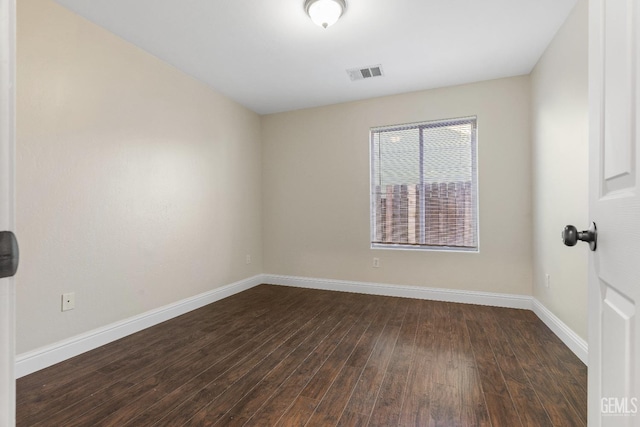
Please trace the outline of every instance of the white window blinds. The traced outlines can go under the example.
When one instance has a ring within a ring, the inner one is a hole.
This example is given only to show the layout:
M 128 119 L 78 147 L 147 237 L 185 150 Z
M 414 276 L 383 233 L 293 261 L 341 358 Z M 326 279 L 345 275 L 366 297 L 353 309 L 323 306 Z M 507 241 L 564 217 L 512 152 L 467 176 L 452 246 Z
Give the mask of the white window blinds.
M 417 248 L 474 251 L 478 249 L 476 117 L 394 126 L 371 128 L 371 235 L 372 247 Z

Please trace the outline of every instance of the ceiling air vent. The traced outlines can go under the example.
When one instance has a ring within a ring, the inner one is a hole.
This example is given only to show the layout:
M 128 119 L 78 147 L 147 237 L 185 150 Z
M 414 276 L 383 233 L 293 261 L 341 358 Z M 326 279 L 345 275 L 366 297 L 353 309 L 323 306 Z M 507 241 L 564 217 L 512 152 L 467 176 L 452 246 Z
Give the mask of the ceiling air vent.
M 348 75 L 349 75 L 351 80 L 354 81 L 383 76 L 383 73 L 381 65 L 373 65 L 375 66 L 361 67 L 347 70 Z

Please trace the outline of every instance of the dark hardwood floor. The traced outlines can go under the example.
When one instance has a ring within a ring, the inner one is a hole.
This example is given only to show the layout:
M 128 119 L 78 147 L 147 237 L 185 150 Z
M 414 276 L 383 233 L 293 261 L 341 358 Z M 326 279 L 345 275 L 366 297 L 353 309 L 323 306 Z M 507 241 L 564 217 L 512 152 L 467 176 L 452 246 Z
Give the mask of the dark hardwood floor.
M 18 426 L 164 426 L 201 425 L 420 426 L 586 426 L 587 402 L 587 369 L 531 311 L 262 285 L 76 357 L 18 380 L 17 408 Z

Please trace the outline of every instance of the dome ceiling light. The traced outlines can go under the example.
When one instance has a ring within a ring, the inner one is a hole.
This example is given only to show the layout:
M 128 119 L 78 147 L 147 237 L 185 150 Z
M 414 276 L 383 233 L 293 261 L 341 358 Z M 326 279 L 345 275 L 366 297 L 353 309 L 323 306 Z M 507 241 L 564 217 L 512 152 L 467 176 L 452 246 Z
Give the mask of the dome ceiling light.
M 304 6 L 306 12 L 314 23 L 325 28 L 326 28 L 336 23 L 346 9 L 346 4 L 345 0 L 305 0 Z

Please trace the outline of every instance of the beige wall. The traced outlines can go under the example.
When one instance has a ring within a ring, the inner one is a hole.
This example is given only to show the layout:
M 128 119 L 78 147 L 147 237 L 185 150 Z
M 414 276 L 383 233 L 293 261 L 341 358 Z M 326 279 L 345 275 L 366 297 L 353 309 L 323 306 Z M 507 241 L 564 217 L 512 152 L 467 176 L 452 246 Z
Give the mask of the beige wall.
M 532 119 L 533 155 L 534 259 L 534 296 L 586 341 L 587 335 L 587 245 L 581 244 L 572 248 L 565 247 L 560 241 L 560 233 L 565 225 L 572 224 L 581 229 L 588 227 L 588 66 L 587 61 L 588 39 L 588 9 L 586 0 L 580 0 L 540 60 L 531 75 L 532 87 Z M 550 286 L 545 288 L 546 274 L 550 274 Z
M 287 275 L 529 295 L 534 295 L 580 335 L 586 337 L 586 247 L 566 248 L 559 244 L 559 232 L 565 224 L 587 225 L 587 186 L 586 3 L 581 1 L 531 75 L 439 89 L 259 117 L 184 74 L 48 0 L 35 0 L 18 4 L 18 66 L 17 223 L 21 244 L 21 267 L 18 279 L 18 353 L 22 353 L 262 272 Z M 480 254 L 413 251 L 373 250 L 369 248 L 369 127 L 472 115 L 479 116 Z M 60 294 L 75 291 L 77 309 L 61 313 Z M 544 288 L 544 273 L 551 274 L 551 288 Z M 372 257 L 381 258 L 381 268 L 372 268 Z M 253 264 L 245 265 L 246 254 L 252 255 Z
M 19 354 L 262 272 L 261 258 L 260 117 L 182 73 L 48 0 L 18 1 L 17 227 L 21 248 L 21 265 L 17 280 L 17 345 Z M 76 293 L 76 310 L 62 313 L 59 306 L 62 292 Z M 253 256 L 253 264 L 245 265 L 245 254 Z
M 531 295 L 531 221 L 530 100 L 528 76 L 472 84 L 271 115 L 263 116 L 263 248 L 265 273 L 288 275 Z M 376 126 L 466 116 L 478 116 L 479 141 L 480 254 L 463 253 L 383 250 L 370 250 L 369 128 Z M 372 257 L 380 257 L 381 268 L 372 268 Z

